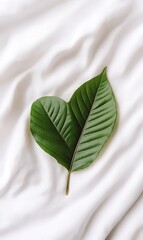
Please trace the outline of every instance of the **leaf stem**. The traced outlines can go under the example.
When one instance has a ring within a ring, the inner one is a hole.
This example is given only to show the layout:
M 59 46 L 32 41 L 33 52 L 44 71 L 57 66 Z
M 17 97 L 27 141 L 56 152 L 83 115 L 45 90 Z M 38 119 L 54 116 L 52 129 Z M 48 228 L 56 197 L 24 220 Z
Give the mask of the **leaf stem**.
M 71 172 L 69 170 L 67 178 L 66 191 L 66 195 L 68 195 L 69 191 L 70 180 L 70 176 Z

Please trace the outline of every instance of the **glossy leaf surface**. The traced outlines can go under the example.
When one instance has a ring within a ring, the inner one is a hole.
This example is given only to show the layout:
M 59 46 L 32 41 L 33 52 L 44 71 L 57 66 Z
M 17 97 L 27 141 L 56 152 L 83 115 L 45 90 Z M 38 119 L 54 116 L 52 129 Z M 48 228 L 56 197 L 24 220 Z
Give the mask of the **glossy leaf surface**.
M 30 124 L 31 131 L 36 141 L 42 149 L 48 153 L 69 171 L 67 187 L 67 193 L 68 193 L 70 174 L 71 172 L 80 170 L 86 168 L 96 159 L 112 132 L 114 128 L 117 117 L 117 112 L 116 103 L 112 89 L 108 80 L 105 68 L 99 75 L 88 81 L 79 87 L 75 92 L 68 103 L 61 99 L 56 97 L 43 97 L 37 100 L 32 104 Z

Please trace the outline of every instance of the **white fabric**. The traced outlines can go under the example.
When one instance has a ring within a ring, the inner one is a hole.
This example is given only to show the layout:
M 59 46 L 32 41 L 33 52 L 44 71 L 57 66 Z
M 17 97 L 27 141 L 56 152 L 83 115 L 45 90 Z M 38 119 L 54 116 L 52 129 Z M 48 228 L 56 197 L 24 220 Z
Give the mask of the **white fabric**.
M 143 199 L 142 195 L 143 187 L 143 4 L 142 0 L 42 0 L 0 0 L 0 101 L 1 105 L 0 112 L 0 240 L 111 240 L 143 240 Z M 32 137 L 29 130 L 29 113 L 32 102 L 43 95 L 53 95 L 58 96 L 68 101 L 70 97 L 77 87 L 100 72 L 106 66 L 108 66 L 108 76 L 118 102 L 119 114 L 119 121 L 117 130 L 110 143 L 98 161 L 85 170 L 72 174 L 71 179 L 70 192 L 68 197 L 64 194 L 67 175 L 67 171 L 52 158 L 39 148 Z

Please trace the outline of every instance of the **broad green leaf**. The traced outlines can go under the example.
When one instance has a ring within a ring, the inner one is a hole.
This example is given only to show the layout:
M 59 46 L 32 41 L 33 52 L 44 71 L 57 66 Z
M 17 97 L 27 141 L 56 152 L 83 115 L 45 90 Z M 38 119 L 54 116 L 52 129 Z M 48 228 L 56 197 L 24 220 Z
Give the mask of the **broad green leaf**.
M 92 162 L 96 160 L 99 154 L 113 131 L 117 117 L 117 110 L 115 98 L 106 74 L 106 67 L 99 75 L 88 81 L 79 87 L 75 92 L 68 103 L 61 99 L 56 97 L 43 97 L 37 100 L 33 103 L 31 108 L 30 129 L 36 141 L 42 149 L 48 153 L 69 171 L 67 181 L 66 194 L 68 194 L 70 177 L 71 172 L 83 169 L 89 166 Z

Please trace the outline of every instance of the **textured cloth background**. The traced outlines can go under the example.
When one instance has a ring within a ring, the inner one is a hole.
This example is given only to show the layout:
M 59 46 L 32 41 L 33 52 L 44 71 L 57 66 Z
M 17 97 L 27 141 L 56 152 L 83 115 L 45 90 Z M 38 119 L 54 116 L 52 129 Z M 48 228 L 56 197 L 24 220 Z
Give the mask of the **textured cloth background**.
M 0 130 L 0 240 L 108 240 L 143 240 L 143 198 L 142 194 L 143 188 L 143 4 L 142 0 L 69 0 L 0 0 Z M 100 72 L 104 66 L 108 66 L 108 76 L 118 102 L 119 110 L 119 121 L 118 128 L 111 142 L 102 155 L 99 160 L 83 171 L 72 174 L 71 178 L 70 193 L 68 197 L 64 195 L 67 171 L 52 158 L 40 149 L 31 136 L 29 129 L 29 118 L 30 106 L 35 99 L 45 95 L 56 95 L 68 101 L 70 97 L 77 87 Z

